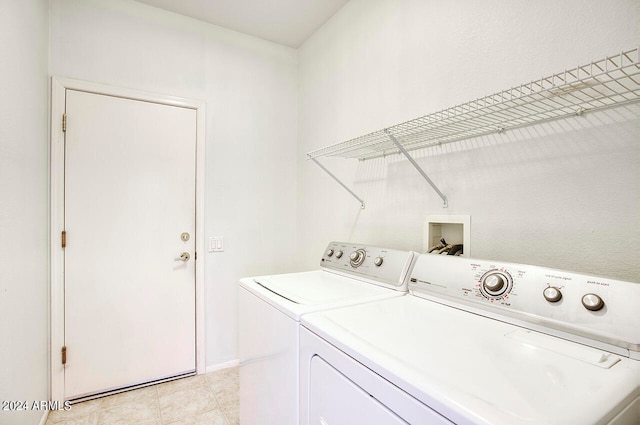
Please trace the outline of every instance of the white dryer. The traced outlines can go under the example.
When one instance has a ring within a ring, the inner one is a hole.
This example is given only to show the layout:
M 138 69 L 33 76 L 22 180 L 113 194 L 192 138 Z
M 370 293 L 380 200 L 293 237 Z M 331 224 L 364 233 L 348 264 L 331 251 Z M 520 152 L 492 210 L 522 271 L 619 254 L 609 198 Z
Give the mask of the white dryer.
M 305 315 L 302 319 L 301 343 L 301 425 L 471 424 L 476 425 L 638 425 L 640 419 L 640 284 L 525 265 L 424 254 L 418 258 L 412 272 L 407 296 Z
M 331 242 L 322 256 L 319 270 L 307 272 L 245 278 L 240 280 L 239 303 L 240 406 L 240 422 L 244 425 L 294 425 L 299 422 L 299 323 L 302 314 L 342 306 L 403 296 L 407 293 L 408 279 L 415 257 L 413 252 L 336 242 Z

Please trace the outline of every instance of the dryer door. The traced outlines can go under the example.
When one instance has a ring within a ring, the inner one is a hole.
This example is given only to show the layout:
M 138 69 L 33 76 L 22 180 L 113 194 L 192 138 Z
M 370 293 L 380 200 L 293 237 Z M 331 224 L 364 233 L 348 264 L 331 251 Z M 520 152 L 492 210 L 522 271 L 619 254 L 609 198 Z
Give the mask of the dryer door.
M 379 425 L 406 425 L 407 423 L 378 401 L 318 356 L 314 356 L 311 361 L 310 376 L 310 425 L 374 424 Z

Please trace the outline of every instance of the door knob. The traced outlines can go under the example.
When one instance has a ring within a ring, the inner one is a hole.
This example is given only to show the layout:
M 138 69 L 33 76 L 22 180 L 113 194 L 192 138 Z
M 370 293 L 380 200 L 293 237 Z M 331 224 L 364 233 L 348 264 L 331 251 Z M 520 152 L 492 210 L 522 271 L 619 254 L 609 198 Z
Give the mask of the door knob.
M 177 261 L 181 261 L 185 262 L 189 261 L 190 257 L 190 254 L 187 252 L 183 252 L 179 257 L 174 260 Z

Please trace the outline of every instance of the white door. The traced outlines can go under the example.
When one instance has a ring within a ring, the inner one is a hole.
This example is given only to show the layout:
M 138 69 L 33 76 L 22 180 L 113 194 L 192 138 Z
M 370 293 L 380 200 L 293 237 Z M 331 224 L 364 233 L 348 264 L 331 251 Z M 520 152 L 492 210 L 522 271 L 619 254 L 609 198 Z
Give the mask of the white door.
M 64 250 L 65 333 L 66 361 L 64 372 L 66 400 L 195 371 L 195 211 L 196 111 L 192 109 L 66 89 L 67 127 L 65 137 L 65 220 L 66 246 Z

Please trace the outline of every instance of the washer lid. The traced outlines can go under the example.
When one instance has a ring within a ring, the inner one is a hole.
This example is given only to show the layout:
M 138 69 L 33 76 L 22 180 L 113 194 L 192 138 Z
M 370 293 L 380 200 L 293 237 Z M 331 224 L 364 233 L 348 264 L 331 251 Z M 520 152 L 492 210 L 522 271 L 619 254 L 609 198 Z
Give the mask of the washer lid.
M 302 324 L 329 342 L 455 423 L 505 425 L 579 425 L 607 423 L 621 410 L 640 394 L 640 362 L 562 339 L 539 333 L 413 296 L 407 296 L 308 314 L 302 317 Z
M 315 306 L 325 304 L 331 304 L 349 300 L 387 294 L 390 293 L 388 289 L 352 278 L 340 276 L 330 272 L 320 271 L 256 277 L 254 281 L 268 290 L 294 303 L 309 306 Z

